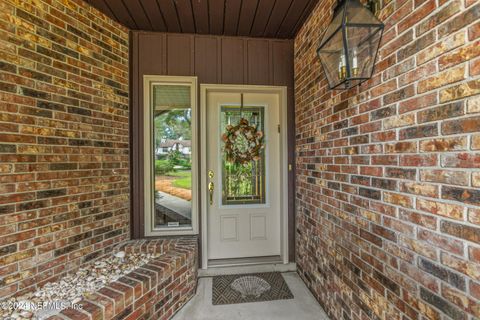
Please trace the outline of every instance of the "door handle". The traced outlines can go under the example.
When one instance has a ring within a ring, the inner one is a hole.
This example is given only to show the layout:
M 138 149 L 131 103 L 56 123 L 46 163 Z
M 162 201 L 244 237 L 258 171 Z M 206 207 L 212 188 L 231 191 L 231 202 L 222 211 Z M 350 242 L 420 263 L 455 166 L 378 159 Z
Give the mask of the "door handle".
M 214 184 L 212 180 L 214 176 L 214 172 L 211 170 L 208 171 L 208 176 L 210 180 L 209 184 L 208 185 L 209 197 L 209 201 L 210 205 L 213 205 L 213 198 L 214 188 Z

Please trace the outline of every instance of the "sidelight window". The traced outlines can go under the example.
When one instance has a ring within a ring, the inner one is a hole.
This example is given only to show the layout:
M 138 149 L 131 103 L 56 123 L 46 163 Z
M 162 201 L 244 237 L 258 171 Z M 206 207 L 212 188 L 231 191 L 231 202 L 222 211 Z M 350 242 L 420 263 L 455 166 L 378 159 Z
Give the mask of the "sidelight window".
M 197 198 L 196 183 L 196 79 L 188 77 L 145 76 L 145 113 L 144 117 L 145 137 L 145 232 L 146 236 L 196 233 Z

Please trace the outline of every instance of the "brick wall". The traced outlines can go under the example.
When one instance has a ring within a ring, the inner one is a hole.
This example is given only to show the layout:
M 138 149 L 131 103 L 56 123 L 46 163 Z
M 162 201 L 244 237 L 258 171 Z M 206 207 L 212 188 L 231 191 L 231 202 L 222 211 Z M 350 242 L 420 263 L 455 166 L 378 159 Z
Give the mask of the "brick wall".
M 362 86 L 348 91 L 331 92 L 315 52 L 322 34 L 331 18 L 332 0 L 321 0 L 295 39 L 296 138 L 297 146 L 297 262 L 300 274 L 333 319 L 480 319 L 480 2 L 475 0 L 389 0 L 380 15 L 386 26 L 374 77 Z
M 0 0 L 0 299 L 53 279 L 84 262 L 103 255 L 116 243 L 128 237 L 129 220 L 128 89 L 128 31 L 79 0 Z

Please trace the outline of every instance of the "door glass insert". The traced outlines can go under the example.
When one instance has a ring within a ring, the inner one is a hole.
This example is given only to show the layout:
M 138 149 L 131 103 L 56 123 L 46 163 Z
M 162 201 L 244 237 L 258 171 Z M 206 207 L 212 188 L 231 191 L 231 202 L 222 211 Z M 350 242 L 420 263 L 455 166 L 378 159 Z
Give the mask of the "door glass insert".
M 257 204 L 265 204 L 265 148 L 261 148 L 259 156 L 260 159 L 251 161 L 244 164 L 240 164 L 229 161 L 227 161 L 225 153 L 223 149 L 221 150 L 222 192 L 222 205 Z M 264 114 L 264 106 L 245 106 L 241 108 L 238 106 L 221 106 L 220 124 L 221 132 L 225 132 L 227 125 L 237 125 L 242 118 L 248 120 L 249 124 L 257 127 L 257 129 L 265 133 Z M 236 143 L 240 144 L 239 149 L 247 142 L 238 137 Z M 266 141 L 266 136 L 262 141 Z
M 153 136 L 152 140 L 154 180 L 153 186 L 154 216 L 154 228 L 190 227 L 192 223 L 192 174 L 191 170 L 192 164 L 192 111 L 190 86 L 176 85 L 154 84 L 152 88 L 153 128 Z

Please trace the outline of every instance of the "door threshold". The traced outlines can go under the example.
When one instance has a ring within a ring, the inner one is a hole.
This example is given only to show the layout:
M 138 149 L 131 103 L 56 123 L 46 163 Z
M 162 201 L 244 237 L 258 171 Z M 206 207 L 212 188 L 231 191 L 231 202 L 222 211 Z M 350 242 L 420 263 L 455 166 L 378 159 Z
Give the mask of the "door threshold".
M 209 264 L 207 269 L 199 269 L 198 272 L 199 277 L 210 277 L 218 275 L 241 274 L 271 272 L 289 272 L 296 271 L 296 263 L 290 263 L 284 264 L 278 255 L 274 257 L 249 258 L 233 259 L 209 260 Z
M 264 264 L 278 264 L 283 262 L 280 256 L 265 256 L 263 257 L 253 257 L 241 258 L 219 259 L 212 259 L 208 260 L 208 268 L 214 267 L 235 266 L 253 265 Z

